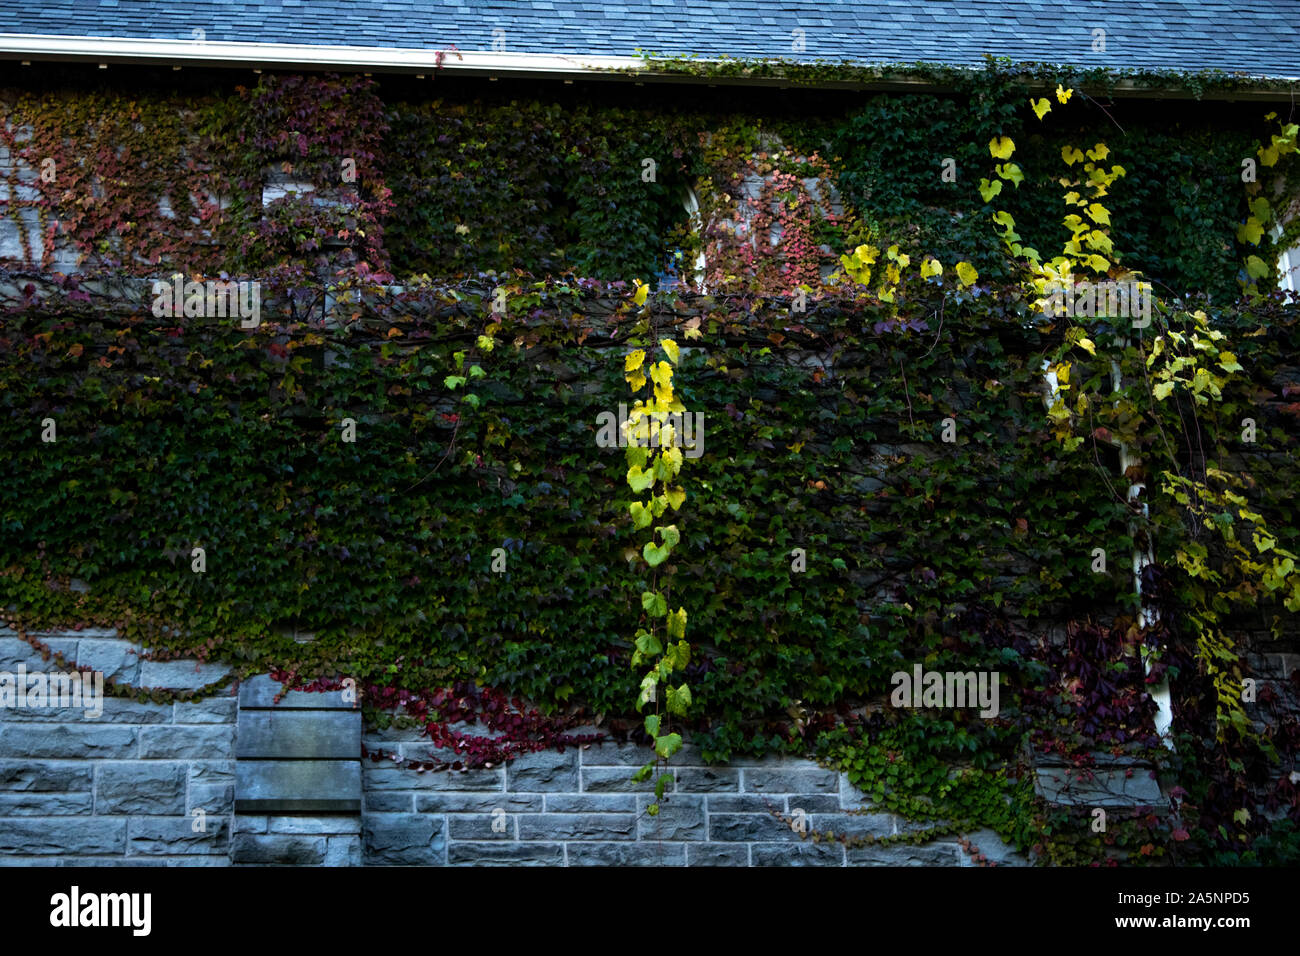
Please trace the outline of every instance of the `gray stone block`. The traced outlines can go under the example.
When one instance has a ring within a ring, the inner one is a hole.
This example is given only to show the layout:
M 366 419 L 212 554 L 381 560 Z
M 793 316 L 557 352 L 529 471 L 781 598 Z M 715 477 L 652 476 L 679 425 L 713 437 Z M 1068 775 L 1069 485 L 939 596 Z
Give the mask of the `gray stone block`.
M 15 816 L 53 816 L 90 815 L 93 809 L 93 795 L 86 792 L 65 793 L 53 792 L 24 791 L 15 793 L 0 792 L 0 817 Z
M 820 843 L 802 842 L 797 844 L 775 843 L 757 843 L 752 846 L 751 864 L 756 867 L 763 866 L 843 866 L 845 858 L 843 847 L 837 843 Z
M 1098 770 L 1086 776 L 1076 769 L 1064 767 L 1038 768 L 1036 775 L 1036 792 L 1050 803 L 1068 805 L 1094 807 L 1129 807 L 1137 805 L 1155 805 L 1161 803 L 1162 798 L 1158 783 L 1147 769 L 1134 769 Z
M 230 834 L 228 817 L 208 816 L 202 819 L 203 830 L 195 833 L 195 827 L 200 821 L 189 816 L 171 817 L 131 816 L 128 821 L 128 855 L 151 856 L 173 854 L 226 854 Z
M 507 764 L 507 789 L 512 791 L 535 792 L 570 792 L 578 790 L 578 751 L 568 748 L 564 753 L 545 751 L 523 755 Z
M 839 775 L 834 771 L 813 767 L 793 769 L 779 769 L 745 768 L 741 771 L 744 792 L 783 793 L 839 793 Z
M 275 702 L 275 696 L 283 691 L 283 685 L 266 675 L 259 675 L 244 681 L 240 684 L 238 698 L 240 708 L 261 708 L 292 709 L 296 708 L 317 709 L 335 709 L 354 710 L 353 704 L 342 700 L 343 691 L 311 692 L 297 690 L 286 692 L 279 702 Z
M 525 814 L 519 816 L 519 839 L 544 841 L 565 840 L 633 840 L 636 835 L 636 814 L 545 814 Z
M 843 809 L 838 795 L 816 794 L 791 794 L 786 799 L 786 808 L 792 812 L 795 808 L 803 809 L 805 813 L 841 813 Z
M 740 788 L 740 770 L 721 767 L 681 767 L 676 770 L 677 789 L 686 792 L 738 792 Z
M 80 715 L 79 720 L 92 720 L 97 723 L 145 724 L 154 725 L 171 723 L 173 711 L 173 705 L 136 701 L 124 698 L 106 697 L 103 702 L 103 714 L 98 718 L 90 718 Z
M 453 764 L 459 761 L 463 764 L 464 755 L 452 749 L 433 747 L 427 736 L 414 740 L 402 741 L 397 744 L 396 750 L 403 759 L 426 762 L 440 761 L 446 764 Z M 394 749 L 390 744 L 387 748 L 391 753 Z M 494 769 L 486 766 L 482 769 Z
M 685 866 L 685 843 L 569 843 L 567 847 L 568 866 Z
M 325 859 L 327 844 L 326 838 L 288 835 L 263 835 L 247 833 L 237 833 L 230 839 L 230 859 L 232 863 L 265 865 L 272 864 L 297 865 L 321 865 Z
M 236 815 L 233 819 L 233 833 L 245 833 L 264 834 L 269 832 L 269 816 L 252 816 Z
M 173 722 L 177 724 L 228 724 L 236 722 L 237 702 L 236 697 L 223 695 L 192 702 L 175 702 L 174 706 Z
M 367 865 L 440 865 L 446 861 L 446 843 L 442 817 L 425 814 L 369 814 L 364 822 L 363 856 Z
M 190 867 L 219 868 L 232 866 L 228 854 L 201 856 L 169 856 L 155 861 L 151 859 L 146 865 L 156 865 L 160 863 L 169 867 Z M 145 858 L 131 858 L 132 863 L 145 863 Z
M 448 865 L 471 866 L 564 866 L 564 847 L 560 844 L 526 843 L 451 842 L 447 852 Z
M 24 640 L 16 637 L 0 637 L 0 671 L 16 673 L 19 664 L 24 665 L 28 673 L 45 673 L 60 670 L 53 657 L 53 653 L 63 653 L 68 662 L 75 661 L 78 641 L 74 639 L 58 638 L 46 638 L 33 634 L 49 646 L 51 653 L 50 661 L 46 661 L 42 658 L 41 653 Z
M 720 814 L 711 812 L 709 816 L 709 840 L 715 842 L 798 842 L 801 838 L 789 826 L 770 814 Z
M 851 837 L 864 836 L 882 837 L 894 834 L 895 817 L 886 813 L 849 814 L 840 813 L 838 814 L 812 814 L 808 819 L 809 834 L 814 831 L 821 833 L 832 831 L 836 836 L 847 835 Z
M 635 770 L 629 766 L 591 767 L 584 766 L 581 770 L 582 792 L 653 792 L 656 775 L 652 775 L 648 781 L 641 783 L 634 783 L 631 778 Z M 676 786 L 671 784 L 666 787 L 665 792 L 673 792 Z
M 432 744 L 422 726 L 391 726 L 386 728 L 368 728 L 364 731 L 363 742 L 368 749 L 378 750 L 382 749 L 393 750 L 395 744 L 422 740 L 428 744 Z
M 367 790 L 470 791 L 504 791 L 506 773 L 501 769 L 465 771 L 429 771 L 421 772 L 400 768 L 390 763 L 375 764 L 367 762 L 364 768 L 364 786 Z
M 418 809 L 415 800 L 415 794 L 405 791 L 363 791 L 363 813 L 380 812 L 400 812 L 409 813 Z
M 359 813 L 361 806 L 361 765 L 354 761 L 239 761 L 236 766 L 235 800 L 237 813 Z
M 326 854 L 322 865 L 329 867 L 362 866 L 362 841 L 360 835 L 333 835 L 326 838 Z
M 499 808 L 508 813 L 529 812 L 540 813 L 545 809 L 543 796 L 539 794 L 520 794 L 504 792 L 474 793 L 448 792 L 444 793 L 419 793 L 415 795 L 415 809 L 419 812 L 475 813 L 488 814 Z
M 449 839 L 465 841 L 512 841 L 517 840 L 516 817 L 505 814 L 494 814 L 473 813 L 469 814 L 451 814 L 447 815 Z
M 768 814 L 773 811 L 785 812 L 785 798 L 767 795 L 751 794 L 734 795 L 724 794 L 707 794 L 706 805 L 709 813 L 757 813 Z
M 273 833 L 315 835 L 359 835 L 361 831 L 361 819 L 358 814 L 339 815 L 303 816 L 269 816 L 268 821 L 268 832 Z
M 86 867 L 107 868 L 124 867 L 137 868 L 144 867 L 148 868 L 163 867 L 168 865 L 166 860 L 157 858 L 96 857 L 81 857 L 77 858 L 67 858 L 54 865 L 62 865 L 72 867 Z
M 847 865 L 860 866 L 960 866 L 959 846 L 948 844 L 929 844 L 923 845 L 896 844 L 883 846 L 873 846 L 847 849 Z
M 737 768 L 758 768 L 771 770 L 780 769 L 801 769 L 818 768 L 815 763 L 807 759 L 784 754 L 768 754 L 763 756 L 741 755 L 735 755 L 728 759 L 725 766 Z
M 222 664 L 198 662 L 190 660 L 164 661 L 143 660 L 140 666 L 139 686 L 147 688 L 162 688 L 180 690 L 196 690 L 215 682 L 230 673 L 230 666 Z
M 201 809 L 207 814 L 231 815 L 234 810 L 234 783 L 226 784 L 196 784 L 190 785 L 187 810 Z
M 203 761 L 190 761 L 189 777 L 191 784 L 212 784 L 226 782 L 233 783 L 235 778 L 235 762 L 231 760 L 207 760 Z
M 322 711 L 303 710 L 275 711 L 240 710 L 238 718 L 236 737 L 236 757 L 241 758 L 311 759 L 360 759 L 361 712 L 336 710 Z
M 687 845 L 687 865 L 692 866 L 727 867 L 749 867 L 749 850 L 747 845 L 740 844 L 692 843 Z
M 602 767 L 621 766 L 635 769 L 657 759 L 653 748 L 627 743 L 608 742 L 584 745 L 579 749 L 582 767 Z M 698 749 L 686 743 L 673 759 L 675 765 L 697 764 L 701 762 Z
M 37 818 L 12 818 L 0 819 L 0 855 L 13 854 L 48 856 L 125 854 L 127 819 L 103 817 Z
M 93 865 L 91 864 L 83 864 L 79 861 L 72 859 L 61 859 L 50 857 L 43 857 L 14 856 L 0 854 L 0 868 L 36 867 L 49 868 L 65 866 Z M 3 252 L 0 248 L 0 258 L 3 258 Z
M 1005 843 L 995 831 L 985 828 L 972 833 L 966 836 L 976 848 L 980 852 L 989 860 L 1000 866 L 1029 866 L 1029 861 L 1009 844 Z M 967 862 L 966 853 L 959 848 L 963 861 Z
M 545 799 L 545 811 L 549 813 L 586 813 L 637 812 L 637 793 L 616 793 L 614 794 L 546 794 Z M 543 809 L 538 806 L 537 811 Z
M 202 759 L 221 759 L 233 756 L 234 728 L 229 725 L 206 725 L 145 727 L 140 730 L 140 754 L 142 758 L 153 759 L 187 758 Z
M 133 685 L 139 682 L 140 660 L 137 647 L 127 640 L 83 639 L 79 643 L 77 654 L 77 666 L 82 667 L 89 667 L 94 671 L 101 672 L 106 678 Z
M 656 841 L 706 840 L 707 834 L 703 797 L 677 793 L 667 797 L 659 803 L 659 812 L 653 817 L 648 814 L 647 808 L 653 799 L 653 795 L 642 795 L 638 797 L 638 839 Z
M 136 757 L 138 749 L 138 730 L 134 727 L 88 724 L 30 725 L 0 725 L 0 757 L 39 757 L 79 759 L 88 758 L 110 759 Z
M 95 785 L 96 811 L 99 815 L 140 814 L 159 816 L 180 816 L 186 814 L 187 765 L 177 762 L 130 761 L 126 762 L 102 762 L 97 768 Z
M 82 761 L 6 761 L 0 761 L 0 791 L 24 791 L 45 792 L 68 791 L 91 791 L 93 787 L 93 764 Z

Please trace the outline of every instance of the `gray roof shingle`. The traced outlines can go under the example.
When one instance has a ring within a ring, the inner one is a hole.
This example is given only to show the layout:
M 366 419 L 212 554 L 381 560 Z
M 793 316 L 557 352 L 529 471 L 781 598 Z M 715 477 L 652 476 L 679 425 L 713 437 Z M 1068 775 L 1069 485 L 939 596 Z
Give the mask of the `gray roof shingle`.
M 580 0 L 391 0 L 375 4 L 282 0 L 242 3 L 225 0 L 42 0 L 0 0 L 0 20 L 7 33 L 189 40 L 195 27 L 204 29 L 207 40 L 430 49 L 491 50 L 494 29 L 506 30 L 506 49 L 511 52 L 634 55 L 637 48 L 668 55 L 777 57 L 869 63 L 922 61 L 977 66 L 985 53 L 1025 61 L 1094 67 L 1195 71 L 1210 68 L 1276 77 L 1300 77 L 1300 5 L 1293 0 L 887 0 L 723 0 L 705 5 L 689 0 L 623 0 L 609 5 Z M 1094 27 L 1106 30 L 1106 52 L 1092 51 Z M 803 29 L 805 49 L 796 55 L 791 46 L 795 29 Z

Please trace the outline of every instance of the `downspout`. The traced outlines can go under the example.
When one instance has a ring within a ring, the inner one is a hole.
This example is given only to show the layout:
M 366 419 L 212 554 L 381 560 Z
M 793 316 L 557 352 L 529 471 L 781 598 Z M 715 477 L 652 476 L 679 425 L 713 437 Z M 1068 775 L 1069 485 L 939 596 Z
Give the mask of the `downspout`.
M 1135 546 L 1133 553 L 1133 589 L 1138 598 L 1138 626 L 1143 629 L 1159 620 L 1159 613 L 1155 608 L 1147 606 L 1142 597 L 1141 573 L 1146 567 L 1154 562 L 1149 539 L 1145 552 Z M 1154 725 L 1158 735 L 1166 747 L 1173 749 L 1171 731 L 1173 718 L 1171 693 L 1167 676 L 1149 691 L 1157 706 Z M 1055 373 L 1050 370 L 1052 363 L 1044 358 L 1042 367 L 1047 388 L 1046 404 L 1050 410 L 1059 393 L 1059 382 Z M 1111 438 L 1111 444 L 1117 447 L 1119 453 L 1121 478 L 1137 461 L 1125 443 Z M 1139 498 L 1145 487 L 1144 482 L 1130 481 L 1126 499 L 1130 502 L 1139 501 L 1143 518 L 1149 514 L 1147 504 Z M 1113 392 L 1118 392 L 1121 386 L 1121 377 L 1118 363 L 1111 361 Z M 1150 675 L 1154 657 L 1143 645 L 1141 653 L 1145 674 Z

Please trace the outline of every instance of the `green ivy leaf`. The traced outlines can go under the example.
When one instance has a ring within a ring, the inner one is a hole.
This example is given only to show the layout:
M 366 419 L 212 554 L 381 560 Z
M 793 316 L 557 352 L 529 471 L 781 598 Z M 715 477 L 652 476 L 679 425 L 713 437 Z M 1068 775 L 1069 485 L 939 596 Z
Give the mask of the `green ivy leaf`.
M 655 750 L 657 755 L 661 758 L 666 760 L 670 758 L 681 749 L 682 743 L 681 735 L 677 733 L 673 733 L 655 738 Z
M 667 606 L 666 601 L 662 594 L 654 592 L 643 592 L 641 596 L 642 609 L 647 612 L 651 618 L 663 617 L 667 615 Z

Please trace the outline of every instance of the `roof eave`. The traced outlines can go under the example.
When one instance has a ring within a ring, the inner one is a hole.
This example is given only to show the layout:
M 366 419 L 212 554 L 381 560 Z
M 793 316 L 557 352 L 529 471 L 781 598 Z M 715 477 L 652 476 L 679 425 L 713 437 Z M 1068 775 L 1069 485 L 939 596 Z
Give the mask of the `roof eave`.
M 23 34 L 0 34 L 0 60 L 185 67 L 267 69 L 322 69 L 416 75 L 439 74 L 509 78 L 606 79 L 718 86 L 723 85 L 855 90 L 868 89 L 929 91 L 944 89 L 943 84 L 930 77 L 908 76 L 903 65 L 898 75 L 877 79 L 795 79 L 791 77 L 697 72 L 676 68 L 657 68 L 641 56 L 535 53 L 216 41 Z M 1271 99 L 1290 94 L 1299 77 L 1246 77 L 1265 85 L 1233 90 L 1205 89 L 1202 99 Z M 1115 94 L 1143 98 L 1188 98 L 1186 88 L 1144 86 L 1132 80 L 1119 80 L 1114 86 Z M 717 62 L 697 57 L 689 62 L 704 67 Z M 1030 87 L 1049 87 L 1030 78 Z

